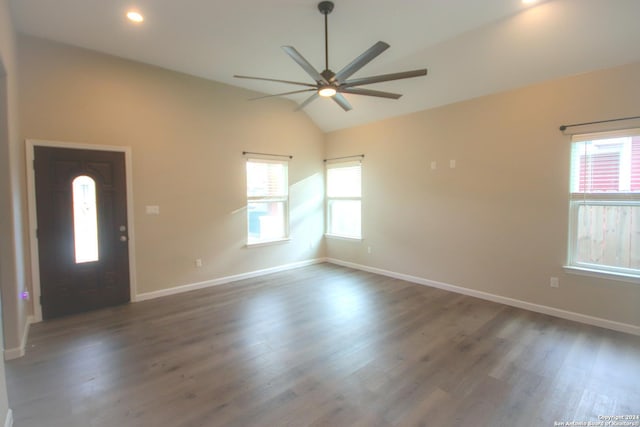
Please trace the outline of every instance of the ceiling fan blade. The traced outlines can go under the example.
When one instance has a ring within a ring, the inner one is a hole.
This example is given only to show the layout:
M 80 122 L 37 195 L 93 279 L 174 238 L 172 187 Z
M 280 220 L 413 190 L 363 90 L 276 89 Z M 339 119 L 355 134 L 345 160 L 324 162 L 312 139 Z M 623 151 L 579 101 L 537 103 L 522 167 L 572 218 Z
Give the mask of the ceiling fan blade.
M 287 92 L 275 94 L 261 96 L 259 97 L 249 99 L 250 101 L 268 98 L 288 95 L 306 92 L 315 91 L 317 90 L 314 88 L 312 89 L 305 89 Z
M 234 75 L 233 78 L 248 79 L 266 81 L 284 83 L 298 85 L 312 87 L 316 88 L 316 85 L 314 84 L 284 80 L 268 78 L 256 77 L 240 75 Z
M 345 80 L 383 52 L 391 46 L 386 43 L 379 40 L 378 42 L 346 66 L 335 75 L 335 80 L 340 83 L 345 81 Z
M 339 93 L 338 93 L 331 97 L 336 103 L 342 107 L 344 111 L 349 111 L 353 108 L 352 107 L 345 97 Z
M 382 82 L 394 80 L 404 79 L 416 77 L 423 76 L 427 75 L 427 69 L 421 69 L 417 70 L 402 72 L 380 75 L 376 76 L 353 79 L 345 82 L 341 84 L 341 87 L 345 88 Z
M 312 77 L 316 82 L 320 82 L 325 84 L 328 83 L 324 77 L 293 47 L 291 46 L 282 46 L 282 49 L 297 63 L 306 71 L 308 75 Z
M 395 99 L 399 99 L 403 95 L 394 93 L 379 91 L 366 89 L 354 88 L 346 88 L 339 91 L 345 93 L 358 95 L 362 95 L 378 97 L 384 98 Z
M 313 101 L 319 97 L 318 93 L 316 92 L 309 97 L 297 107 L 294 111 L 300 111 Z

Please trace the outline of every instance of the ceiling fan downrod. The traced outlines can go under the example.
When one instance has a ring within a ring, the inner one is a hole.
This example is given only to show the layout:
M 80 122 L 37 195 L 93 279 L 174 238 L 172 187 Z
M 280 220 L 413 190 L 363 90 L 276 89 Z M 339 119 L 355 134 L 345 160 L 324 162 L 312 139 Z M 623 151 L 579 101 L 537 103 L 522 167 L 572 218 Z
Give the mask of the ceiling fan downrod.
M 325 33 L 325 70 L 329 70 L 328 53 L 328 14 L 331 13 L 334 8 L 334 3 L 330 1 L 321 1 L 318 5 L 319 11 L 324 15 Z

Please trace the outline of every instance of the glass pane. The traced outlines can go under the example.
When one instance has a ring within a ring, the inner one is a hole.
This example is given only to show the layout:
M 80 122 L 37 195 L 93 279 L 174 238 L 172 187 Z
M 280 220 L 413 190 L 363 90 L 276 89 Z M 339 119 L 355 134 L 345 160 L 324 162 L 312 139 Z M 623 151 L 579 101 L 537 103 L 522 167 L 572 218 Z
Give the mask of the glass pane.
M 327 169 L 327 197 L 361 197 L 361 168 L 360 164 L 355 166 L 343 167 L 333 167 Z
M 98 250 L 98 237 L 96 195 L 96 188 L 95 181 L 91 178 L 87 176 L 80 176 L 75 178 L 72 185 L 73 199 L 74 228 L 75 258 L 75 263 L 82 263 L 98 261 L 99 257 Z
M 286 208 L 285 202 L 250 202 L 248 205 L 248 243 L 257 243 L 267 241 L 277 240 L 286 238 L 285 214 Z
M 631 147 L 630 182 L 630 192 L 640 192 L 640 134 L 631 138 Z
M 347 237 L 357 238 L 361 237 L 361 200 L 328 200 L 328 234 Z
M 640 191 L 640 136 L 620 137 L 576 142 L 572 144 L 572 160 L 571 189 L 572 193 L 623 193 Z
M 287 164 L 284 162 L 252 161 L 247 161 L 247 197 L 281 197 L 288 195 L 287 174 Z
M 588 204 L 580 202 L 577 207 L 578 213 L 576 252 L 576 261 L 580 263 L 586 263 L 614 267 L 640 269 L 640 206 L 612 206 Z

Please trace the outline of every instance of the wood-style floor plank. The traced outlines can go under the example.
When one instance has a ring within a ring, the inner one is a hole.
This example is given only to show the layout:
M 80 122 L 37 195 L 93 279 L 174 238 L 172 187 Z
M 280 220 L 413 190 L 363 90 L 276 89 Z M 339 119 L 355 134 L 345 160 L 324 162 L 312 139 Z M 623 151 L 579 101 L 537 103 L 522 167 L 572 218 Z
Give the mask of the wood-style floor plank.
M 599 415 L 640 414 L 640 338 L 576 323 L 368 273 L 327 264 L 322 264 L 211 288 L 36 324 L 31 328 L 26 357 L 6 363 L 9 394 L 16 427 L 289 426 L 553 426 L 555 421 L 597 421 Z

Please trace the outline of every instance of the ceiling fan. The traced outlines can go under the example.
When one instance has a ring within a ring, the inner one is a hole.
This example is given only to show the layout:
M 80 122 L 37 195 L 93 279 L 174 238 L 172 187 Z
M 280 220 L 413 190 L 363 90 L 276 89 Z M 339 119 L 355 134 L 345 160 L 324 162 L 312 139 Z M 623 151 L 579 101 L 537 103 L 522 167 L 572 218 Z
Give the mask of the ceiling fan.
M 252 100 L 309 92 L 315 92 L 300 104 L 296 110 L 301 110 L 313 101 L 319 96 L 331 98 L 346 111 L 352 110 L 352 106 L 342 94 L 362 95 L 393 99 L 398 99 L 403 95 L 388 92 L 359 88 L 361 86 L 382 82 L 423 76 L 427 75 L 427 69 L 422 69 L 353 79 L 349 80 L 351 76 L 391 46 L 386 43 L 379 41 L 339 71 L 335 73 L 329 69 L 328 56 L 328 16 L 334 8 L 334 3 L 330 1 L 322 1 L 318 4 L 318 8 L 325 18 L 325 70 L 319 73 L 293 46 L 283 46 L 282 49 L 314 80 L 315 84 L 285 80 L 239 75 L 234 75 L 235 78 L 258 80 L 284 83 L 308 87 L 304 89 L 253 98 Z

